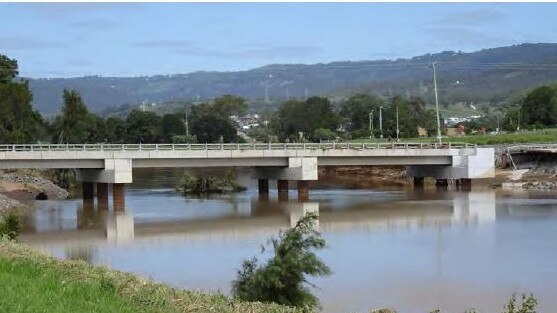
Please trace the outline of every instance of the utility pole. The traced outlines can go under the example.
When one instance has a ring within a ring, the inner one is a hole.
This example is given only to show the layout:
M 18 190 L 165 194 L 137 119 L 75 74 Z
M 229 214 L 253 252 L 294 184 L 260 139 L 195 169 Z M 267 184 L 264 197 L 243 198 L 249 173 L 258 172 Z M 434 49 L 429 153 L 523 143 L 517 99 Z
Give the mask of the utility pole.
M 518 116 L 517 120 L 518 118 L 517 125 L 518 123 L 517 128 L 517 132 L 520 132 L 521 116 L 521 111 L 522 105 L 520 105 L 518 109 Z
M 437 62 L 435 61 L 433 62 L 432 63 L 433 72 L 434 92 L 436 108 L 437 128 L 437 138 L 439 143 L 441 143 L 441 134 L 440 115 L 439 111 L 438 94 L 437 87 L 436 72 L 436 68 Z
M 368 114 L 369 118 L 369 125 L 370 135 L 369 137 L 371 140 L 374 136 L 373 131 L 373 110 L 370 110 L 372 111 Z
M 399 109 L 397 105 L 396 110 L 396 138 L 398 142 L 399 139 Z
M 188 116 L 188 112 L 187 103 L 185 106 L 185 122 L 186 136 L 189 137 L 189 127 Z
M 383 138 L 382 120 L 382 106 L 380 106 L 379 111 L 379 119 L 380 127 L 379 125 L 380 129 L 380 138 Z

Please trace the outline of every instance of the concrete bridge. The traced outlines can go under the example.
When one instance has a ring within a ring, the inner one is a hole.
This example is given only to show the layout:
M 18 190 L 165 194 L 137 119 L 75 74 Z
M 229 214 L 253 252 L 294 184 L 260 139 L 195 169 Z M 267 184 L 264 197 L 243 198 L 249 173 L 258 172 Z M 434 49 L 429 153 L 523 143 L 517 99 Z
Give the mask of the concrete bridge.
M 407 175 L 414 178 L 415 185 L 422 185 L 424 177 L 433 177 L 445 185 L 450 178 L 462 185 L 469 185 L 472 179 L 494 177 L 494 148 L 479 148 L 470 144 L 404 143 L 270 143 L 268 144 L 57 144 L 35 145 L 0 145 L 0 169 L 28 168 L 47 169 L 53 168 L 64 169 L 76 169 L 78 180 L 83 183 L 83 196 L 85 202 L 94 201 L 95 187 L 100 207 L 108 207 L 109 184 L 112 184 L 114 209 L 125 209 L 124 184 L 132 182 L 132 168 L 180 167 L 187 168 L 202 167 L 247 167 L 254 168 L 254 175 L 257 179 L 260 192 L 264 194 L 269 190 L 269 179 L 276 179 L 278 192 L 287 194 L 289 181 L 297 181 L 299 199 L 308 198 L 310 181 L 318 179 L 318 166 L 359 166 L 402 165 L 407 166 Z

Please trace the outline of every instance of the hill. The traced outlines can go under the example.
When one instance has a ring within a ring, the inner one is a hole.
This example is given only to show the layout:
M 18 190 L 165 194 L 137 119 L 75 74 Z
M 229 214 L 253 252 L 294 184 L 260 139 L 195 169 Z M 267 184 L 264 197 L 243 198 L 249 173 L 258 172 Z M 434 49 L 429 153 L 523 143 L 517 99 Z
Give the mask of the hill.
M 245 71 L 231 72 L 195 72 L 187 74 L 163 75 L 144 77 L 105 77 L 95 76 L 74 78 L 30 79 L 30 86 L 33 93 L 35 108 L 46 114 L 55 114 L 60 111 L 62 90 L 67 87 L 79 90 L 92 111 L 100 112 L 111 107 L 126 104 L 137 104 L 143 102 L 170 102 L 180 100 L 206 99 L 229 93 L 252 99 L 264 100 L 266 91 L 270 100 L 281 100 L 290 97 L 301 97 L 313 95 L 325 95 L 339 99 L 361 91 L 371 92 L 386 96 L 397 94 L 423 96 L 427 101 L 431 101 L 431 62 L 437 60 L 441 102 L 447 105 L 459 102 L 498 102 L 512 94 L 537 85 L 557 80 L 557 44 L 539 43 L 487 49 L 469 53 L 447 51 L 435 54 L 428 54 L 407 59 L 329 63 L 308 65 L 299 64 L 283 65 L 270 65 Z

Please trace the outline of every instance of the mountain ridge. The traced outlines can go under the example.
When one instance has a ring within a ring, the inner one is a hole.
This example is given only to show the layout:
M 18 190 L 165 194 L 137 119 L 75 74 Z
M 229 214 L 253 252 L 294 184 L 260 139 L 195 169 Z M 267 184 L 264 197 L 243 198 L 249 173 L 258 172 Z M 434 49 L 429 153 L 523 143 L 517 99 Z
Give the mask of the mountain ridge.
M 426 101 L 431 101 L 431 61 L 439 62 L 438 75 L 441 101 L 449 105 L 456 102 L 496 102 L 508 94 L 540 84 L 557 80 L 557 43 L 528 43 L 510 46 L 484 49 L 474 52 L 448 51 L 392 60 L 337 61 L 326 63 L 304 64 L 271 64 L 243 71 L 198 71 L 190 73 L 131 77 L 114 77 L 92 76 L 65 78 L 48 78 L 28 79 L 34 98 L 33 102 L 36 109 L 47 114 L 56 114 L 62 106 L 62 89 L 77 89 L 82 95 L 86 103 L 92 111 L 99 112 L 118 105 L 185 100 L 208 99 L 227 93 L 261 101 L 267 97 L 280 101 L 290 97 L 304 97 L 314 95 L 324 95 L 338 100 L 357 92 L 371 92 L 385 96 L 397 94 L 425 97 Z

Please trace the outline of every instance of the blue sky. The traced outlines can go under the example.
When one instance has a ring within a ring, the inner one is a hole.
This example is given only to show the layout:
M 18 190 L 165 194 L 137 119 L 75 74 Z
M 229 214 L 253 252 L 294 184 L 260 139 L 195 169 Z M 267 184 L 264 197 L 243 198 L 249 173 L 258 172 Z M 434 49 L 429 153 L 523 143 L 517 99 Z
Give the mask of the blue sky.
M 182 73 L 201 70 L 242 70 L 273 63 L 315 63 L 346 60 L 392 59 L 448 50 L 476 51 L 480 49 L 529 42 L 557 42 L 557 3 L 509 3 L 505 4 L 471 3 L 454 4 L 432 3 L 226 3 L 133 3 L 129 4 L 91 3 L 0 3 L 0 53 L 16 59 L 20 62 L 20 75 L 28 77 L 68 77 L 88 75 L 117 76 L 131 76 Z

